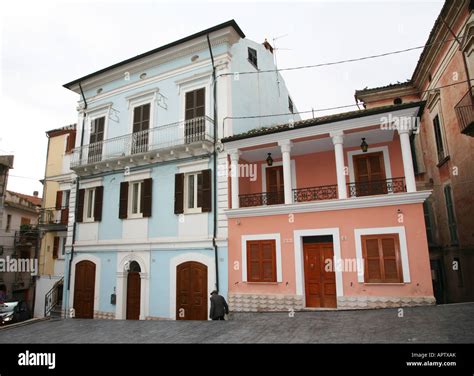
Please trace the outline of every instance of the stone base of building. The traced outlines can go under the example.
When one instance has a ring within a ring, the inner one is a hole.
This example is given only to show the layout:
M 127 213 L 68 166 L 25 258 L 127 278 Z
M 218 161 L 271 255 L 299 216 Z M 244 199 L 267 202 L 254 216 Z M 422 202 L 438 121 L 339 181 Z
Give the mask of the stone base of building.
M 94 311 L 94 319 L 115 319 L 115 314 L 116 313 L 112 312 Z
M 274 295 L 252 294 L 237 294 L 229 293 L 229 304 L 231 312 L 277 312 L 300 311 L 305 309 L 303 296 L 295 295 Z M 381 296 L 344 296 L 337 299 L 337 310 L 362 309 L 393 308 L 419 306 L 436 304 L 434 296 L 403 297 L 405 296 L 391 296 L 387 297 Z
M 419 297 L 391 296 L 386 297 L 380 296 L 344 296 L 342 297 L 338 297 L 337 301 L 338 309 L 365 309 L 388 308 L 406 307 L 426 305 L 431 305 L 436 303 L 434 296 L 417 296 Z
M 150 320 L 154 321 L 161 320 L 173 320 L 169 318 L 161 317 L 148 316 L 144 318 L 146 319 L 144 320 Z

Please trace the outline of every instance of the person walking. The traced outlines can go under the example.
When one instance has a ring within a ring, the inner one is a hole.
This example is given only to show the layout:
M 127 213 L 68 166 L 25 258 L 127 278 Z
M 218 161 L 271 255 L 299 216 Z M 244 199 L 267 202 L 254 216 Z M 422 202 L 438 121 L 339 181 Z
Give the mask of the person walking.
M 210 318 L 213 320 L 225 320 L 224 316 L 229 313 L 228 305 L 224 297 L 220 295 L 219 295 L 217 290 L 215 290 L 211 292 L 211 297 L 210 299 L 211 303 L 210 314 Z

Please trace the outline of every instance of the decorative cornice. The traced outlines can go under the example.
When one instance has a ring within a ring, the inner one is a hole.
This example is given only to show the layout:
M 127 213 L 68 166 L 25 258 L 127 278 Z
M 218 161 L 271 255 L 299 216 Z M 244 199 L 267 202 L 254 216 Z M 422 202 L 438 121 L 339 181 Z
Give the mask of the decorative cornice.
M 374 196 L 358 197 L 343 199 L 330 200 L 291 204 L 287 205 L 278 205 L 251 207 L 231 209 L 224 211 L 228 218 L 252 217 L 301 213 L 329 211 L 355 209 L 376 207 L 423 203 L 431 194 L 431 190 L 427 191 L 423 191 L 406 193 L 399 193 Z

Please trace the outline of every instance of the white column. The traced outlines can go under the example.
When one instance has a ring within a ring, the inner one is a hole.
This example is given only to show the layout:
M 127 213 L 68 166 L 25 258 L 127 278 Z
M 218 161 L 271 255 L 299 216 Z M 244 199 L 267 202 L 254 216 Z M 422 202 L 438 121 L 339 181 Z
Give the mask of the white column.
M 238 169 L 239 162 L 239 158 L 241 154 L 240 150 L 235 150 L 230 152 L 231 166 L 231 206 L 233 210 L 239 208 L 239 178 L 238 174 L 239 168 Z
M 402 156 L 404 171 L 406 187 L 407 187 L 407 192 L 416 192 L 416 184 L 414 171 L 411 151 L 410 140 L 409 129 L 398 129 L 400 140 Z
M 284 188 L 284 200 L 285 204 L 290 204 L 293 202 L 292 198 L 292 194 L 291 163 L 290 152 L 292 144 L 290 140 L 285 140 L 278 143 L 280 147 L 282 155 L 283 170 Z
M 336 166 L 337 181 L 338 189 L 338 198 L 343 199 L 347 198 L 346 180 L 345 173 L 343 143 L 343 138 L 344 136 L 342 131 L 338 132 L 334 132 L 330 133 L 331 138 L 334 145 Z

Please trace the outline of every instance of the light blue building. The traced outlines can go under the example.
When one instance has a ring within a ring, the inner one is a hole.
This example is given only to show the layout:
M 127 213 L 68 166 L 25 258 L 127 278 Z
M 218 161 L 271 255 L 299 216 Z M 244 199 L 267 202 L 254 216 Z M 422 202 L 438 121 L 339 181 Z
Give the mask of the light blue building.
M 268 42 L 258 43 L 248 40 L 235 21 L 229 21 L 72 81 L 64 86 L 80 95 L 77 137 L 70 168 L 77 174 L 75 187 L 71 190 L 70 205 L 71 220 L 69 228 L 63 305 L 67 312 L 83 318 L 146 319 L 207 319 L 209 295 L 215 288 L 226 297 L 228 286 L 227 221 L 223 211 L 228 208 L 228 180 L 226 174 L 215 174 L 217 168 L 227 171 L 227 155 L 219 152 L 219 138 L 255 128 L 299 119 L 281 75 L 274 72 L 254 74 L 260 70 L 275 69 L 273 50 Z M 258 117 L 238 120 L 232 118 L 253 115 Z M 286 114 L 273 117 L 259 117 L 267 114 Z

